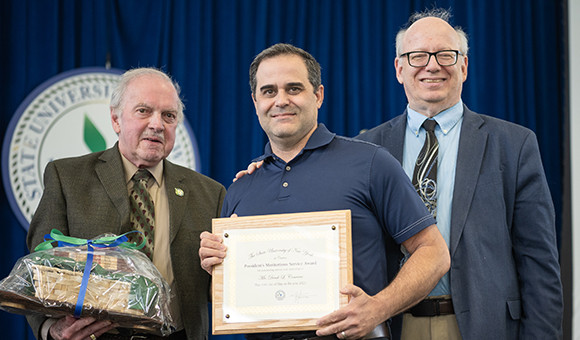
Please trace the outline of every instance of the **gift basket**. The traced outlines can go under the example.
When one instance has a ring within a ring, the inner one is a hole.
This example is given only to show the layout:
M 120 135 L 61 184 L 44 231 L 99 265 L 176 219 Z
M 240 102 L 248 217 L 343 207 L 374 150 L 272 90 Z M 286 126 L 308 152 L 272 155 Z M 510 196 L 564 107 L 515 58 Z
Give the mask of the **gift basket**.
M 127 242 L 126 234 L 119 236 L 108 234 L 89 240 L 68 237 L 53 229 L 50 235 L 45 236 L 46 241 L 38 246 L 33 253 L 19 259 L 8 277 L 0 281 L 0 308 L 9 312 L 21 314 L 39 313 L 49 317 L 59 317 L 67 315 L 78 317 L 90 316 L 99 319 L 107 319 L 117 323 L 124 328 L 130 328 L 163 336 L 169 335 L 176 329 L 169 311 L 170 289 L 168 284 L 145 254 L 138 250 L 142 245 Z M 58 248 L 51 247 L 54 241 L 58 242 Z

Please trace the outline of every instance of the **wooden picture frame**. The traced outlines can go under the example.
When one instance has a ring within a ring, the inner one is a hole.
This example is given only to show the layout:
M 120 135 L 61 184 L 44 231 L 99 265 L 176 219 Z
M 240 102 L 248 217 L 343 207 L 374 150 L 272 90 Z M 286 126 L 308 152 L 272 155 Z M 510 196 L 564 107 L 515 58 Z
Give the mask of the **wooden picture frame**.
M 353 282 L 352 258 L 351 215 L 350 210 L 267 215 L 213 219 L 212 225 L 213 233 L 221 236 L 228 248 L 225 262 L 214 267 L 212 281 L 212 335 L 225 334 L 276 332 L 315 330 L 318 318 L 348 304 L 348 296 L 340 294 L 339 289 Z

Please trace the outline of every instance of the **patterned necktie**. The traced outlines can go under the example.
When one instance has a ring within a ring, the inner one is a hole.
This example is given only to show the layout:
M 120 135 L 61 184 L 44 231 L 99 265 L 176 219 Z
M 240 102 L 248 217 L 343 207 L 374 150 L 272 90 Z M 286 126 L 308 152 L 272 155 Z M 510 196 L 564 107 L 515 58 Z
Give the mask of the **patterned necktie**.
M 435 135 L 434 130 L 437 123 L 435 120 L 425 120 L 422 126 L 427 132 L 425 142 L 417 158 L 413 175 L 412 182 L 417 192 L 420 196 L 428 209 L 431 212 L 432 216 L 436 218 L 437 201 L 437 165 L 439 144 Z
M 154 204 L 147 189 L 147 183 L 152 175 L 148 170 L 140 169 L 132 176 L 133 188 L 130 194 L 131 222 L 133 229 L 142 232 L 144 237 L 145 237 L 146 243 L 142 250 L 151 260 L 153 259 L 154 241 L 154 221 L 155 215 L 154 208 Z M 142 241 L 141 236 L 139 236 L 139 245 Z

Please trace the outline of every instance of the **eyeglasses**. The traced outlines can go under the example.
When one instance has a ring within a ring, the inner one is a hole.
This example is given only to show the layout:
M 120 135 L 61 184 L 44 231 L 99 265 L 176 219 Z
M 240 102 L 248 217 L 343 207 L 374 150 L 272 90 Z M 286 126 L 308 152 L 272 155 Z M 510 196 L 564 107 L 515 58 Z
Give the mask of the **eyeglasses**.
M 443 50 L 437 52 L 415 51 L 404 53 L 399 56 L 402 57 L 407 56 L 408 62 L 410 66 L 415 67 L 424 67 L 428 65 L 430 61 L 431 56 L 435 56 L 437 63 L 441 66 L 452 66 L 456 64 L 458 59 L 458 55 L 462 55 L 462 53 L 457 50 Z

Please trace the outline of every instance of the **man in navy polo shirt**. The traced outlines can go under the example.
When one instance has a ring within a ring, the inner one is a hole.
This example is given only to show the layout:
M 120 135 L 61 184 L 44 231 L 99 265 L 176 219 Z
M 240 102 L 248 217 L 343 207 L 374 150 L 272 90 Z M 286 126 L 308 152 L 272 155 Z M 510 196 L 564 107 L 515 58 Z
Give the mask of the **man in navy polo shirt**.
M 250 81 L 252 96 L 260 123 L 269 138 L 264 155 L 257 159 L 265 161 L 260 170 L 237 181 L 229 189 L 223 205 L 222 216 L 242 216 L 347 209 L 351 209 L 354 283 L 342 288 L 340 293 L 350 295 L 350 304 L 321 318 L 317 322 L 320 327 L 316 333 L 268 333 L 245 335 L 249 339 L 297 339 L 336 336 L 340 339 L 389 338 L 388 328 L 384 332 L 385 321 L 423 299 L 449 268 L 449 255 L 447 247 L 432 218 L 399 164 L 385 149 L 369 143 L 337 136 L 317 121 L 317 113 L 323 101 L 324 89 L 321 83 L 320 66 L 310 54 L 291 45 L 277 44 L 265 50 L 255 58 L 250 68 Z M 211 274 L 213 266 L 222 262 L 227 250 L 219 236 L 204 232 L 201 236 L 200 258 L 202 267 Z M 412 255 L 397 274 L 399 243 Z

